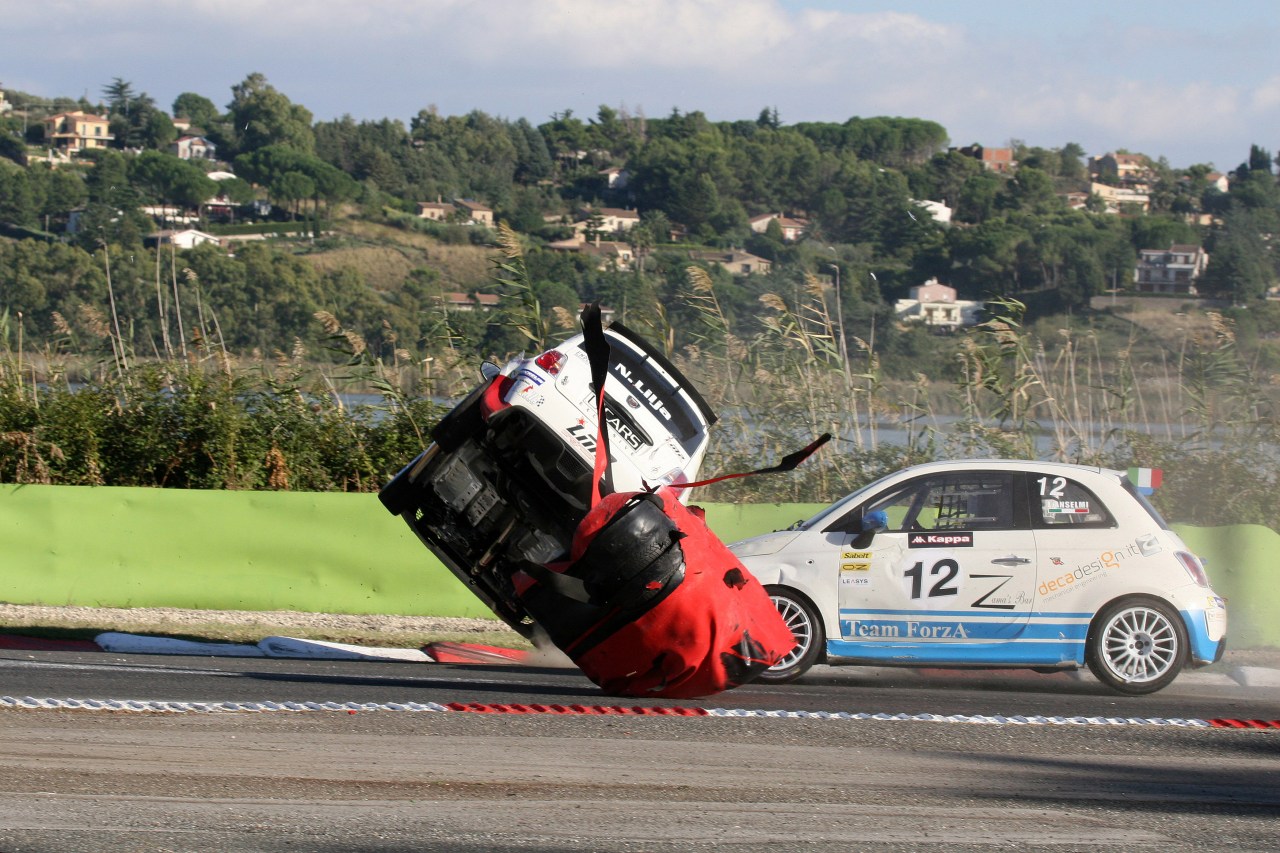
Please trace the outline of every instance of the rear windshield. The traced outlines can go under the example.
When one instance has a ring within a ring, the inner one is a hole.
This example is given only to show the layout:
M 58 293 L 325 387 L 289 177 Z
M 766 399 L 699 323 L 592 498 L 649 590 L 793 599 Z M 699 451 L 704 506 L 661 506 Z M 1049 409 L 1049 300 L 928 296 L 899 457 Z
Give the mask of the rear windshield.
M 628 346 L 629 341 L 610 338 L 610 374 L 630 391 L 631 398 L 638 406 L 649 410 L 680 443 L 689 454 L 695 453 L 706 439 L 706 430 L 694 407 L 684 393 L 697 394 L 691 387 L 681 385 L 675 370 L 654 354 L 641 352 Z M 626 411 L 626 407 L 616 403 L 612 407 L 615 414 Z M 585 342 L 578 346 L 585 351 Z

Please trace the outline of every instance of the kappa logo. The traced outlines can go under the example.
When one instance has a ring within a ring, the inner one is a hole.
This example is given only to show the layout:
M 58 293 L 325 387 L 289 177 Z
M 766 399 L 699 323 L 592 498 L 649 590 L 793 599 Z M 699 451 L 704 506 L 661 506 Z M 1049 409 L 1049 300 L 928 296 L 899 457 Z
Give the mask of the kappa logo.
M 908 548 L 955 547 L 972 547 L 974 543 L 973 532 L 969 531 L 952 531 L 945 533 L 914 532 L 909 535 L 908 542 Z

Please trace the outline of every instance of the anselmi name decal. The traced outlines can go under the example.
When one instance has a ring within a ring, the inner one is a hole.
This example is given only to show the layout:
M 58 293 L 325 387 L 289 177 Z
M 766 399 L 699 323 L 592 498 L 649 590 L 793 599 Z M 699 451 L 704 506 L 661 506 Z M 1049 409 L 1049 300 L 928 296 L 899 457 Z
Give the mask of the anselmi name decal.
M 955 547 L 972 547 L 974 543 L 972 531 L 949 531 L 945 533 L 913 532 L 908 535 L 908 548 Z

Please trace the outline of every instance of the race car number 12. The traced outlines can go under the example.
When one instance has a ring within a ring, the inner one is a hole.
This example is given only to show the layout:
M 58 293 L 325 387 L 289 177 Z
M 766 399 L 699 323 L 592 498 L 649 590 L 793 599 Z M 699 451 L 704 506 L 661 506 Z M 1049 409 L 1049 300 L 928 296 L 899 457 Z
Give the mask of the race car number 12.
M 928 597 L 935 597 L 957 595 L 959 590 L 954 584 L 959 571 L 958 561 L 947 557 L 938 561 L 933 564 L 928 573 L 930 577 L 937 577 L 927 593 Z M 924 562 L 917 562 L 904 572 L 904 576 L 911 580 L 910 599 L 920 599 L 924 582 Z

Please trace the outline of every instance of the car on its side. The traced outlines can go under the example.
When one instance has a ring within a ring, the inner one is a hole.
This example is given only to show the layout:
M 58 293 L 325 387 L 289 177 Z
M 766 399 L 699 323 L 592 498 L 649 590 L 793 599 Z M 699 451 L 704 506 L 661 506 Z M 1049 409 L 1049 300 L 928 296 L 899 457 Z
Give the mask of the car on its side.
M 513 588 L 512 577 L 520 568 L 565 559 L 575 530 L 590 507 L 598 431 L 598 409 L 584 337 L 581 333 L 535 356 L 514 358 L 502 367 L 487 362 L 484 380 L 433 428 L 431 445 L 401 470 L 379 493 L 387 510 L 402 517 L 422 542 L 504 622 L 527 638 L 534 639 L 538 625 Z M 706 453 L 714 412 L 690 382 L 657 349 L 623 324 L 615 322 L 602 332 L 609 348 L 603 407 L 611 463 L 607 471 L 612 491 L 628 492 L 694 481 Z
M 1018 460 L 967 460 L 929 463 L 906 468 L 858 490 L 793 528 L 737 542 L 730 548 L 767 589 L 798 640 L 796 649 L 757 680 L 778 683 L 792 681 L 818 662 L 941 667 L 1029 667 L 1043 672 L 1087 666 L 1102 683 L 1123 694 L 1147 694 L 1169 685 L 1183 667 L 1205 665 L 1219 659 L 1225 650 L 1226 605 L 1210 586 L 1203 565 L 1122 471 L 1065 464 Z

